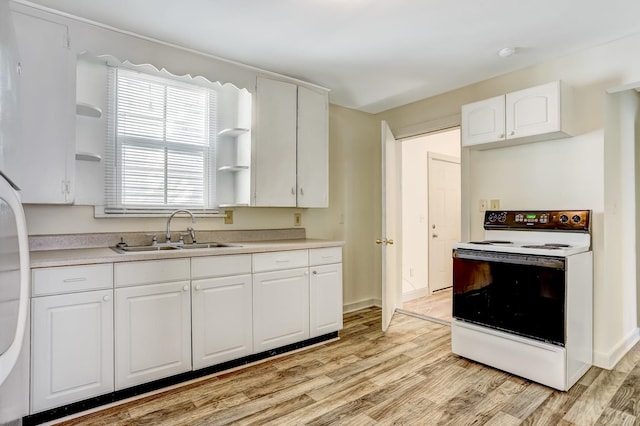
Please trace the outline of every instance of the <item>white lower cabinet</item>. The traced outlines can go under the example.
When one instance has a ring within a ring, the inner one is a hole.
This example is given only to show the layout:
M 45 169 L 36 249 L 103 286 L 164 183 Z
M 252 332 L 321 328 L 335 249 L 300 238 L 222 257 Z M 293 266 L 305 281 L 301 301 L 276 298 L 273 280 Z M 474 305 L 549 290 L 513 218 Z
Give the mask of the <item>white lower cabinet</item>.
M 201 257 L 34 269 L 32 273 L 32 296 L 31 414 L 182 373 L 230 361 L 337 331 L 342 328 L 342 247 L 329 248 Z
M 32 364 L 31 409 L 32 413 L 38 412 L 114 391 L 113 370 L 113 289 L 32 298 Z
M 310 337 L 316 337 L 343 329 L 342 278 L 342 250 L 339 246 L 329 248 L 313 249 L 309 250 L 310 268 Z
M 251 255 L 243 255 L 201 257 L 192 259 L 192 326 L 193 368 L 199 369 L 246 356 L 253 352 L 253 343 Z
M 254 254 L 253 261 L 253 304 L 254 352 L 261 352 L 305 340 L 309 338 L 309 278 L 307 249 L 294 251 Z M 265 270 L 270 272 L 260 272 Z
M 117 390 L 159 379 L 191 370 L 191 304 L 189 273 L 189 258 L 164 261 L 133 262 L 115 265 L 115 386 Z M 142 284 L 146 281 L 161 280 L 167 263 L 171 263 L 178 269 L 173 269 L 171 275 L 175 277 L 183 276 L 185 280 L 150 284 Z M 126 282 L 131 287 L 118 287 Z

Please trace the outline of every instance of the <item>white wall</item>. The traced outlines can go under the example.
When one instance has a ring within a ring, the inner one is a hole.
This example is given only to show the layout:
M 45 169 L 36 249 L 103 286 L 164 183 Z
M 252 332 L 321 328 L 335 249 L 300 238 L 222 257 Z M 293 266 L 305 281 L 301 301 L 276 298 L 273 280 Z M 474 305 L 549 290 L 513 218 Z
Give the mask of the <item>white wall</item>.
M 457 115 L 463 104 L 560 79 L 574 89 L 576 137 L 479 152 L 462 151 L 463 199 L 463 239 L 482 236 L 481 216 L 477 208 L 480 199 L 499 198 L 503 208 L 559 208 L 566 207 L 593 210 L 592 235 L 594 258 L 594 358 L 596 365 L 610 368 L 637 338 L 635 265 L 628 266 L 635 256 L 635 242 L 630 242 L 628 234 L 636 234 L 613 224 L 628 216 L 628 206 L 621 200 L 634 200 L 635 191 L 625 186 L 618 191 L 622 183 L 633 179 L 628 162 L 636 159 L 629 145 L 611 146 L 613 139 L 608 137 L 604 119 L 608 115 L 619 120 L 620 109 L 615 110 L 607 99 L 607 89 L 640 80 L 640 56 L 632 54 L 640 49 L 640 34 L 482 82 L 379 114 L 394 129 L 417 127 L 422 123 Z M 615 257 L 614 246 L 628 254 Z M 616 210 L 622 207 L 625 214 Z
M 427 164 L 429 152 L 437 153 L 460 158 L 460 129 L 454 129 L 449 131 L 401 140 L 402 158 L 402 274 L 402 289 L 405 301 L 428 294 L 428 227 L 429 220 L 428 213 L 429 209 L 428 200 L 428 171 Z

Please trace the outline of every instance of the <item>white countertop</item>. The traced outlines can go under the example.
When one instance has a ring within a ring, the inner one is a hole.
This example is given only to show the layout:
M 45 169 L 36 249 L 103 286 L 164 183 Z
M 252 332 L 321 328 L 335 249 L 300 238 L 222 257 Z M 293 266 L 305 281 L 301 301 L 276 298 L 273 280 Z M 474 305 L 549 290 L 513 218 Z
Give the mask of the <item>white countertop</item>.
M 183 249 L 140 252 L 119 253 L 108 247 L 72 249 L 63 249 L 40 251 L 34 251 L 30 253 L 30 268 L 36 268 L 122 262 L 177 258 L 186 258 L 217 255 L 244 254 L 305 249 L 344 246 L 344 241 L 338 241 L 314 239 L 294 239 L 292 240 L 281 240 L 231 243 L 238 246 L 195 249 Z

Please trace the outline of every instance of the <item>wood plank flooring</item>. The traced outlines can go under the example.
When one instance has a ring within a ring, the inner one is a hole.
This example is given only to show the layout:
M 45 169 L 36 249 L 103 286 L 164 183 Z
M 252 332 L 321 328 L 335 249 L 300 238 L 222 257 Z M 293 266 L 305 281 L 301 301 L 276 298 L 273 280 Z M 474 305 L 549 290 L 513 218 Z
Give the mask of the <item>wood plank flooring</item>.
M 635 346 L 611 372 L 594 367 L 568 392 L 560 392 L 453 355 L 450 351 L 450 327 L 396 313 L 386 334 L 380 331 L 381 314 L 379 308 L 370 308 L 345 315 L 345 327 L 339 340 L 238 370 L 203 379 L 160 394 L 146 397 L 61 423 L 65 425 L 395 425 L 580 425 L 640 425 L 640 346 Z
M 452 320 L 452 287 L 435 292 L 432 294 L 404 302 L 402 306 L 403 310 L 423 316 L 438 319 L 450 323 Z

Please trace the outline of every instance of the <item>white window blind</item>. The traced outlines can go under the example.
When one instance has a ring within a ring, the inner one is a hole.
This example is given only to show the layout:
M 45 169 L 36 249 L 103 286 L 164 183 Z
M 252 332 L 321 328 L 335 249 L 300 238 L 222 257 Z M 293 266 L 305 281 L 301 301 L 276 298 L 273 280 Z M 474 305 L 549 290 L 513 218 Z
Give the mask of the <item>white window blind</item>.
M 199 210 L 215 210 L 216 166 L 216 91 L 209 88 L 121 68 L 113 68 L 110 77 L 110 90 L 111 95 L 106 153 L 105 213 L 125 213 L 156 212 L 161 213 L 181 207 Z

